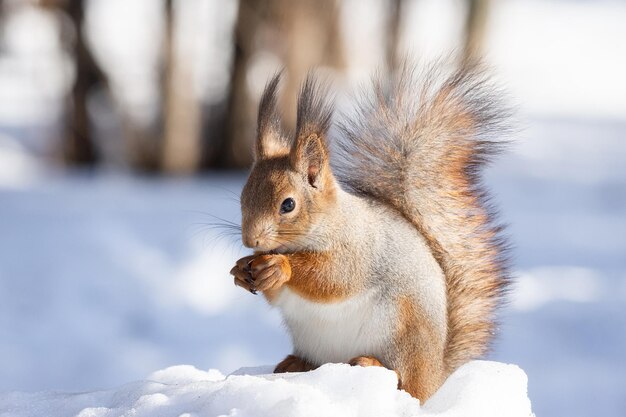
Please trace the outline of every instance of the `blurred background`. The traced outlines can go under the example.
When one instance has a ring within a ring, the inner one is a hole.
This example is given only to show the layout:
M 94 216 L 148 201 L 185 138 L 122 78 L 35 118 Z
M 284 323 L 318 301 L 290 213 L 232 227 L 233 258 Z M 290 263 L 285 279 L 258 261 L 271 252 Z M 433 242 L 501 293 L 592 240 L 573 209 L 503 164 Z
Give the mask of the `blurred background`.
M 225 221 L 239 222 L 238 197 L 250 163 L 257 102 L 267 79 L 281 67 L 286 72 L 280 105 L 288 128 L 295 123 L 295 95 L 303 75 L 313 65 L 333 79 L 340 111 L 347 97 L 377 69 L 393 69 L 405 53 L 422 62 L 453 54 L 458 65 L 475 58 L 484 59 L 517 108 L 518 132 L 509 153 L 492 165 L 485 176 L 511 236 L 517 284 L 502 318 L 501 332 L 490 359 L 519 364 L 529 375 L 529 395 L 538 416 L 623 416 L 626 412 L 626 85 L 626 2 L 613 0 L 133 0 L 0 0 L 0 390 L 95 390 L 143 378 L 157 369 L 180 363 L 230 372 L 240 367 L 276 363 L 291 349 L 278 315 L 261 299 L 234 287 L 228 272 L 236 259 L 247 254 L 237 236 L 218 226 Z

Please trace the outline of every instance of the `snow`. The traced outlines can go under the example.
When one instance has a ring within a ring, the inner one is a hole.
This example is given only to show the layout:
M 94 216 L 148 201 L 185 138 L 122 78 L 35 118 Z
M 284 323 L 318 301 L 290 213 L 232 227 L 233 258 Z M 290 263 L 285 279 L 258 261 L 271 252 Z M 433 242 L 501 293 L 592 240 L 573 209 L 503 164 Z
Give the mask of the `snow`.
M 228 271 L 236 259 L 245 255 L 237 236 L 219 236 L 220 231 L 207 226 L 217 216 L 238 222 L 240 206 L 236 198 L 246 173 L 211 175 L 196 179 L 172 180 L 74 172 L 65 173 L 41 171 L 41 166 L 25 162 L 19 170 L 0 165 L 6 173 L 0 191 L 0 391 L 24 390 L 92 391 L 140 379 L 155 370 L 181 363 L 228 373 L 245 365 L 276 364 L 292 349 L 278 314 L 261 299 L 234 287 Z M 502 313 L 498 339 L 490 359 L 517 364 L 529 375 L 529 393 L 536 415 L 622 416 L 624 408 L 626 329 L 626 193 L 626 146 L 623 142 L 625 123 L 533 119 L 520 140 L 489 170 L 486 181 L 492 190 L 514 244 L 514 263 L 518 279 L 508 308 Z M 12 155 L 20 150 L 7 142 L 6 161 L 17 161 Z
M 273 346 L 286 351 L 288 343 L 275 312 L 270 312 L 261 297 L 253 297 L 235 288 L 228 273 L 236 257 L 245 255 L 236 241 L 219 240 L 214 229 L 200 229 L 194 224 L 212 222 L 212 218 L 196 210 L 205 210 L 214 215 L 236 219 L 239 204 L 231 200 L 229 194 L 203 182 L 172 181 L 168 183 L 145 179 L 74 177 L 49 175 L 45 181 L 23 188 L 0 189 L 0 257 L 0 356 L 8 360 L 0 369 L 0 389 L 87 389 L 116 384 L 139 378 L 147 372 L 176 363 L 192 363 L 229 372 L 245 364 L 276 362 L 284 352 L 271 353 Z M 242 174 L 237 177 L 213 180 L 216 184 L 232 189 L 241 186 Z
M 0 186 L 0 392 L 49 390 L 88 391 L 117 386 L 178 363 L 229 373 L 245 365 L 275 364 L 291 351 L 290 342 L 276 311 L 269 308 L 264 300 L 234 287 L 228 271 L 236 259 L 245 255 L 237 236 L 224 235 L 207 225 L 219 217 L 238 222 L 239 204 L 236 198 L 246 174 L 212 174 L 198 179 L 173 180 L 98 174 L 41 172 L 30 163 Z M 619 141 L 626 129 L 626 124 L 604 124 L 596 129 L 584 122 L 537 119 L 518 141 L 489 171 L 485 182 L 491 187 L 513 242 L 517 281 L 508 307 L 501 316 L 499 334 L 491 359 L 520 365 L 529 376 L 529 394 L 536 414 L 582 416 L 597 412 L 604 416 L 619 416 L 623 409 L 626 363 L 622 360 L 626 339 L 621 329 L 626 328 L 626 268 L 625 167 L 615 161 L 626 160 L 626 147 Z
M 0 187 L 13 188 L 26 186 L 32 181 L 36 181 L 40 176 L 39 161 L 28 152 L 24 148 L 21 143 L 13 138 L 0 133 Z
M 534 268 L 521 274 L 512 299 L 513 308 L 520 310 L 533 310 L 551 302 L 563 300 L 581 303 L 589 303 L 596 302 L 603 296 L 602 292 L 606 290 L 601 284 L 601 277 L 598 272 L 588 268 L 578 267 L 564 267 L 563 266 Z
M 444 416 L 449 417 L 529 417 L 533 415 L 526 391 L 527 377 L 518 366 L 494 362 L 476 361 L 467 364 L 457 370 L 434 396 L 421 407 L 418 401 L 405 392 L 397 390 L 397 378 L 394 372 L 378 367 L 351 367 L 345 364 L 328 364 L 308 373 L 267 374 L 268 367 L 244 369 L 226 377 L 216 370 L 202 371 L 188 365 L 170 367 L 152 374 L 145 380 L 127 384 L 112 390 L 73 394 L 54 392 L 27 393 L 13 392 L 0 397 L 0 417 L 40 417 L 43 411 L 47 417 L 75 416 L 79 417 L 148 416 L 152 417 L 203 416 L 307 417 L 311 416 L 340 417 Z
M 237 198 L 246 174 L 210 175 L 194 180 L 169 180 L 119 176 L 106 172 L 54 172 L 29 153 L 50 154 L 51 144 L 40 140 L 59 110 L 59 96 L 71 78 L 50 17 L 28 6 L 4 29 L 0 73 L 0 391 L 92 391 L 144 378 L 150 372 L 179 363 L 229 373 L 244 365 L 275 364 L 290 352 L 290 342 L 277 313 L 261 299 L 234 287 L 227 272 L 237 258 L 246 255 L 236 236 L 223 235 L 206 224 L 216 222 L 212 215 L 238 222 L 239 212 Z M 625 2 L 612 0 L 584 1 L 508 0 L 494 3 L 492 24 L 488 31 L 489 62 L 520 106 L 521 131 L 510 151 L 494 165 L 486 177 L 511 237 L 516 278 L 510 304 L 501 314 L 499 334 L 490 359 L 520 365 L 529 376 L 529 397 L 538 416 L 623 416 L 626 409 L 626 256 L 626 105 Z M 90 21 L 103 34 L 99 39 L 89 30 L 99 56 L 122 59 L 123 48 L 151 42 L 150 33 L 162 23 L 147 0 L 131 5 L 124 16 L 131 21 L 141 3 L 150 6 L 141 27 L 113 19 L 123 1 L 93 1 L 89 19 L 101 8 L 100 22 Z M 460 21 L 443 22 L 428 13 L 443 17 L 455 0 L 429 0 L 407 4 L 406 48 L 437 55 L 455 43 L 443 33 Z M 382 13 L 380 2 L 349 0 L 350 17 L 363 23 L 350 28 L 347 49 L 367 44 L 349 70 L 363 76 L 379 63 L 374 18 Z M 150 69 L 117 64 L 119 91 L 138 78 L 137 111 L 148 111 Z M 2 401 L 23 396 L 42 406 L 41 416 L 63 405 L 63 394 L 0 394 Z M 206 72 L 210 80 L 197 80 L 201 94 L 219 93 L 225 70 L 219 66 Z M 102 402 L 96 403 L 99 393 L 66 395 L 68 401 L 83 398 L 83 407 L 107 406 L 113 391 L 102 391 Z M 209 2 L 195 2 L 205 8 L 191 27 L 215 13 Z M 193 368 L 177 369 L 181 382 L 192 383 Z M 202 67 L 210 53 L 205 51 L 195 64 Z M 122 27 L 140 30 L 122 37 Z M 152 42 L 142 53 L 157 53 Z M 255 80 L 265 81 L 263 74 L 255 74 Z

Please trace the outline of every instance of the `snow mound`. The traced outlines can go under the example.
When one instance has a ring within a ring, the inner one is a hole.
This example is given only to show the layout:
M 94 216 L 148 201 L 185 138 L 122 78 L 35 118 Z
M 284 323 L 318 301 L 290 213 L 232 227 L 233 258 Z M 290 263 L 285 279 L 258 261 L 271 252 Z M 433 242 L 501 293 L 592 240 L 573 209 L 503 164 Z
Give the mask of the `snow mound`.
M 397 381 L 395 372 L 380 368 L 362 368 L 339 364 L 328 364 L 308 373 L 278 374 L 254 374 L 267 372 L 269 368 L 247 368 L 226 377 L 216 370 L 201 371 L 187 365 L 171 367 L 154 373 L 145 381 L 130 383 L 113 390 L 73 394 L 52 392 L 30 393 L 14 392 L 0 395 L 0 417 L 66 416 L 89 417 L 136 416 L 165 417 L 233 416 L 242 417 L 307 417 L 311 416 L 338 417 L 360 416 L 365 417 L 407 416 L 484 417 L 533 417 L 526 389 L 527 376 L 519 367 L 495 362 L 474 361 L 458 369 L 432 398 L 421 407 L 418 401 L 405 392 L 396 389 Z

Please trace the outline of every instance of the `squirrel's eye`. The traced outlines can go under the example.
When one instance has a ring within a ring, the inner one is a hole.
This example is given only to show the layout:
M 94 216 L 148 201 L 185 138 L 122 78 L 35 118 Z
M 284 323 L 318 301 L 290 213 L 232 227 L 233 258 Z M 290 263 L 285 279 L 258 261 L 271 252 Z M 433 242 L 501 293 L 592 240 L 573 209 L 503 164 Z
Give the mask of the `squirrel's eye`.
M 295 200 L 292 198 L 286 198 L 282 203 L 280 209 L 280 213 L 282 214 L 290 212 L 294 210 L 295 206 Z

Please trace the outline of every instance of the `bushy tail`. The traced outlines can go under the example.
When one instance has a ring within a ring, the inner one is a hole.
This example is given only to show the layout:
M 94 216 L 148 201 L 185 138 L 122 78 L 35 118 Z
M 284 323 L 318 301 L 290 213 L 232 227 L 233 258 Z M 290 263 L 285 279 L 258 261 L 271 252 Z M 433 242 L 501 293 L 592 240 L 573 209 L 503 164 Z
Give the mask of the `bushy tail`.
M 340 127 L 344 137 L 338 142 L 341 161 L 335 171 L 340 181 L 355 192 L 384 202 L 401 212 L 423 235 L 445 274 L 447 283 L 448 317 L 447 343 L 445 357 L 447 370 L 451 372 L 465 362 L 485 354 L 495 329 L 495 311 L 503 296 L 508 280 L 505 244 L 489 204 L 487 194 L 480 182 L 479 170 L 506 142 L 496 140 L 506 129 L 509 112 L 502 106 L 499 92 L 493 88 L 483 72 L 476 67 L 450 72 L 433 67 L 420 72 L 407 64 L 397 75 L 375 80 L 371 90 L 364 93 L 355 114 L 347 117 Z

